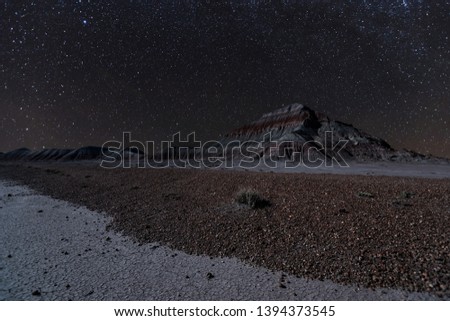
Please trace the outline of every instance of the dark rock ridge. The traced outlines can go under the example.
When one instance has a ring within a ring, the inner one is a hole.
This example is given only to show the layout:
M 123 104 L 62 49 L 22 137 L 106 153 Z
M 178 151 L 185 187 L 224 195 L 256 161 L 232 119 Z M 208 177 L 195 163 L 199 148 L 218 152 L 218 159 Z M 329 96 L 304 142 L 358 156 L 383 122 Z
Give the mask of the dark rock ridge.
M 20 160 L 24 158 L 31 153 L 31 150 L 26 148 L 21 148 L 8 152 L 2 154 L 1 159 L 8 160 Z
M 92 146 L 89 146 L 76 149 L 45 149 L 38 151 L 32 151 L 26 148 L 22 148 L 5 153 L 0 153 L 0 160 L 9 161 L 71 161 L 94 160 L 98 160 L 102 159 L 106 156 L 116 158 L 119 154 L 110 152 L 107 148 Z M 132 149 L 126 148 L 118 152 L 123 156 L 128 156 L 135 157 L 139 154 Z
M 326 132 L 332 132 L 333 140 L 331 145 L 329 139 L 327 146 L 331 146 L 341 140 L 347 140 L 348 142 L 339 154 L 346 160 L 365 161 L 425 161 L 434 158 L 405 150 L 395 150 L 383 139 L 373 136 L 358 129 L 349 124 L 331 119 L 323 113 L 315 111 L 301 104 L 296 103 L 263 115 L 257 120 L 232 131 L 221 141 L 222 145 L 226 145 L 234 141 L 243 142 L 253 141 L 258 142 L 267 141 L 267 134 L 271 133 L 271 141 L 278 143 L 279 149 L 270 148 L 270 144 L 257 149 L 258 157 L 266 157 L 270 155 L 277 157 L 289 155 L 293 152 L 303 153 L 303 157 L 308 150 L 312 156 L 327 157 L 333 156 L 332 151 L 325 156 L 322 148 L 326 145 Z M 224 153 L 228 156 L 236 157 L 226 149 Z M 290 144 L 281 144 L 284 142 L 293 142 Z
M 202 155 L 231 158 L 243 158 L 255 160 L 270 157 L 274 160 L 280 160 L 287 156 L 293 160 L 292 156 L 302 157 L 302 160 L 313 159 L 319 160 L 330 159 L 337 156 L 335 152 L 339 151 L 339 156 L 349 161 L 385 161 L 408 162 L 429 162 L 449 164 L 449 160 L 420 154 L 412 151 L 404 150 L 395 150 L 383 139 L 373 136 L 356 128 L 349 124 L 331 119 L 323 113 L 315 111 L 301 104 L 295 103 L 266 114 L 257 120 L 236 129 L 228 134 L 220 141 L 220 145 L 207 145 L 217 147 L 212 156 L 205 151 Z M 145 157 L 145 152 L 130 147 L 111 152 L 101 147 L 89 146 L 76 149 L 46 149 L 38 151 L 32 151 L 26 148 L 22 148 L 5 153 L 0 153 L 0 160 L 9 161 L 70 161 L 97 160 L 114 157 L 118 161 L 119 155 L 126 160 L 131 160 Z M 187 149 L 166 149 L 161 153 L 147 156 L 152 159 L 179 157 L 186 158 L 200 152 L 192 147 Z M 342 149 L 337 148 L 333 151 L 332 147 L 340 140 L 348 141 Z M 245 156 L 234 148 L 244 142 Z M 332 133 L 332 140 L 326 139 L 328 131 Z M 270 132 L 272 143 L 268 144 L 268 136 Z M 324 146 L 328 146 L 326 154 L 324 150 Z M 251 153 L 246 152 L 251 149 Z

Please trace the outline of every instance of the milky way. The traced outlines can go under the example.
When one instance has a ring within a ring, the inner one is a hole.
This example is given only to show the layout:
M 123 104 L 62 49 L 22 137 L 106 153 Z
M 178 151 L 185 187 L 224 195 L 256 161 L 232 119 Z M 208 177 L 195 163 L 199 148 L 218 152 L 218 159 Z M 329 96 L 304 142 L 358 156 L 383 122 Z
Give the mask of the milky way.
M 290 103 L 299 102 L 385 139 L 395 147 L 450 157 L 450 78 L 450 0 L 314 1 L 196 1 L 192 0 L 140 1 L 20 1 L 6 0 L 2 3 L 0 26 L 0 150 L 8 150 L 24 146 L 35 149 L 46 147 L 78 147 L 84 145 L 99 145 L 108 140 L 120 138 L 123 131 L 131 131 L 134 139 L 160 141 L 179 131 L 186 133 L 195 131 L 200 139 L 214 139 L 234 128 L 258 118 L 261 114 Z

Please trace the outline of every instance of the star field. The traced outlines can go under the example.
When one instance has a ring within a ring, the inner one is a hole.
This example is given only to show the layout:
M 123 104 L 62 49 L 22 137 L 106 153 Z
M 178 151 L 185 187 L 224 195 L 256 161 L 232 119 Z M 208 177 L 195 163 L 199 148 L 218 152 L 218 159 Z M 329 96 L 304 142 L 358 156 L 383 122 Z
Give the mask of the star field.
M 179 131 L 187 133 L 195 130 L 199 139 L 214 139 L 234 128 L 258 118 L 261 114 L 290 103 L 299 102 L 326 113 L 332 118 L 351 123 L 356 127 L 385 139 L 395 147 L 412 149 L 422 153 L 450 157 L 450 43 L 450 0 L 393 0 L 367 1 L 295 0 L 275 1 L 239 0 L 215 2 L 194 0 L 156 1 L 137 0 L 109 1 L 23 1 L 3 0 L 1 8 L 0 35 L 0 150 L 9 150 L 23 146 L 35 149 L 55 147 L 76 147 L 88 145 L 100 145 L 107 140 L 120 139 L 123 131 L 131 131 L 134 139 L 160 141 Z

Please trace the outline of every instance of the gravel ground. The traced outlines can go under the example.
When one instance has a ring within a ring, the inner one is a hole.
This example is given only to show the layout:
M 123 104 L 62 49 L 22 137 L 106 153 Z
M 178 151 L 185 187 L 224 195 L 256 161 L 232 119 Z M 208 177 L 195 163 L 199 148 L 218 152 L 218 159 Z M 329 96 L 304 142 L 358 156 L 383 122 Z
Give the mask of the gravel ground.
M 0 244 L 0 300 L 432 300 L 436 298 L 428 294 L 385 289 L 372 290 L 336 284 L 330 281 L 308 280 L 291 276 L 280 272 L 275 273 L 263 268 L 252 267 L 236 259 L 187 255 L 156 243 L 139 245 L 131 239 L 105 229 L 111 218 L 68 203 L 37 194 L 27 188 L 6 183 L 0 181 Z
M 236 257 L 252 264 L 302 277 L 320 280 L 329 280 L 342 284 L 356 284 L 370 288 L 392 288 L 415 292 L 426 292 L 448 299 L 450 295 L 449 251 L 450 239 L 450 180 L 389 177 L 368 177 L 360 176 L 254 173 L 223 171 L 129 169 L 125 170 L 106 170 L 85 166 L 55 165 L 38 165 L 13 167 L 5 165 L 0 166 L 0 176 L 24 183 L 43 193 L 87 207 L 92 210 L 105 211 L 113 217 L 111 227 L 144 243 L 159 242 L 191 254 L 201 254 L 217 257 Z M 235 205 L 233 199 L 239 187 L 253 187 L 272 205 L 258 211 Z

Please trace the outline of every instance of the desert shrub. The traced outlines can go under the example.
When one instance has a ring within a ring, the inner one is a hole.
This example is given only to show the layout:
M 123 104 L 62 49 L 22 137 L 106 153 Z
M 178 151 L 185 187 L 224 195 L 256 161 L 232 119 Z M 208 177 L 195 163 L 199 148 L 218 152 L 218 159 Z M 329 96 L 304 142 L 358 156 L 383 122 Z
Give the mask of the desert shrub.
M 368 192 L 366 192 L 360 191 L 359 193 L 358 191 L 358 196 L 360 197 L 373 198 L 374 196 L 374 195 Z
M 255 190 L 251 188 L 244 188 L 239 191 L 236 195 L 235 200 L 237 203 L 246 205 L 254 209 L 262 208 L 266 207 L 270 205 L 270 202 L 259 195 L 259 193 Z
M 401 200 L 397 199 L 392 202 L 392 206 L 393 205 L 397 207 L 405 208 L 406 207 L 410 207 L 413 205 L 409 203 L 404 200 Z
M 406 191 L 403 191 L 400 196 L 400 198 L 407 199 L 409 199 L 413 197 L 414 195 L 414 193 Z

